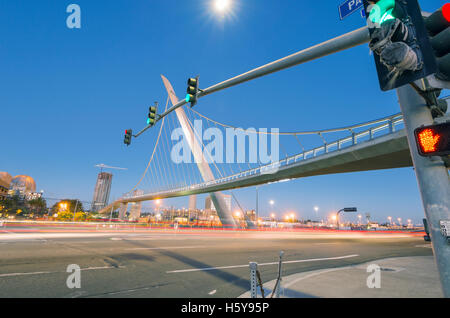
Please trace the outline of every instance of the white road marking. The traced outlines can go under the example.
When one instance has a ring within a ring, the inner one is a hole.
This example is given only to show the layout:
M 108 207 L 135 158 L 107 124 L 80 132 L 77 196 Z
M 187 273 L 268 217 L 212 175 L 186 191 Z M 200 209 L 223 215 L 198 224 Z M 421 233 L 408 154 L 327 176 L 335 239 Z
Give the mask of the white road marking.
M 130 248 L 125 250 L 159 250 L 178 249 L 192 249 L 203 248 L 207 248 L 210 246 L 170 246 L 166 247 L 160 247 L 142 248 Z
M 337 268 L 329 269 L 314 273 L 301 277 L 292 281 L 288 283 L 283 284 L 284 286 L 282 287 L 287 288 L 288 288 L 298 282 L 312 277 L 327 273 L 342 270 L 350 268 L 348 267 L 345 267 L 341 268 Z
M 60 238 L 78 238 L 97 237 L 101 238 L 102 237 L 106 237 L 111 236 L 111 234 L 105 233 L 41 233 L 17 234 L 12 232 L 9 234 L 4 234 L 0 235 L 0 241 L 23 240 L 31 240 L 35 239 L 40 240 Z
M 4 274 L 0 274 L 0 278 L 3 277 L 8 277 L 19 276 L 34 275 L 45 274 L 49 274 L 52 272 L 33 272 L 29 273 L 14 273 Z
M 0 274 L 0 278 L 5 277 L 25 276 L 30 275 L 39 275 L 46 274 L 63 273 L 67 273 L 64 271 L 52 271 L 54 272 L 46 271 L 41 271 L 43 272 L 39 272 L 19 273 L 14 273 Z M 101 267 L 96 267 L 82 268 L 81 271 L 100 270 L 110 269 L 125 268 L 124 266 L 112 267 L 114 266 L 105 266 Z
M 314 243 L 314 245 L 337 245 L 341 243 L 339 243 Z
M 430 244 L 424 244 L 422 245 L 417 245 L 414 247 L 425 248 L 432 248 L 432 245 Z
M 245 268 L 250 266 L 246 264 L 244 265 L 237 265 L 217 267 L 203 268 L 188 269 L 182 270 L 168 271 L 165 273 L 181 273 L 190 272 L 203 271 L 220 270 L 224 269 Z M 360 255 L 356 254 L 353 254 L 351 255 L 342 256 L 336 257 L 324 258 L 310 259 L 300 260 L 288 261 L 284 261 L 283 264 L 291 264 L 296 263 L 313 262 L 322 261 L 337 260 L 356 257 Z M 278 262 L 273 262 L 269 263 L 263 263 L 257 265 L 259 266 L 264 266 L 277 265 L 280 263 Z
M 214 290 L 210 292 L 209 291 L 208 295 L 212 295 L 216 294 L 217 290 Z

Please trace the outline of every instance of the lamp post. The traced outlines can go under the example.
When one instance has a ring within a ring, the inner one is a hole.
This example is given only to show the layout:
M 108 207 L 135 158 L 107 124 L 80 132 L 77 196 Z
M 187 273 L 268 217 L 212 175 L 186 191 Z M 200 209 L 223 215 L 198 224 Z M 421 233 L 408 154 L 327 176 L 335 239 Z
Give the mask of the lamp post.
M 338 211 L 336 214 L 337 229 L 339 230 L 339 214 L 342 212 L 357 212 L 357 208 L 355 207 L 351 207 L 349 208 L 344 208 Z
M 275 201 L 274 200 L 270 200 L 269 203 L 271 207 L 271 211 L 273 212 L 273 207 L 275 203 Z

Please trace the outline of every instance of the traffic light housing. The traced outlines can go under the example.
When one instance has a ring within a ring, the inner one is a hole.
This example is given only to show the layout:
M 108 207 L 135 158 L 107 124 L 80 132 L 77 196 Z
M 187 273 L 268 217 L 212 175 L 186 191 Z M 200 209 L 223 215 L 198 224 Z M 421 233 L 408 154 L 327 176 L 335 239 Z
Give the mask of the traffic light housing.
M 124 144 L 126 144 L 128 147 L 131 143 L 132 135 L 132 129 L 129 129 L 125 131 Z
M 157 111 L 157 103 L 154 104 L 156 105 L 149 107 L 149 111 L 148 115 L 147 124 L 151 126 L 155 125 L 156 121 Z
M 417 0 L 364 0 L 364 3 L 371 40 L 369 45 L 374 55 L 380 86 L 383 91 L 394 89 L 435 73 L 437 71 L 437 67 L 433 52 L 424 23 L 419 5 Z
M 440 80 L 445 81 L 450 81 L 450 3 L 446 3 L 444 6 L 425 19 L 425 26 L 429 36 L 435 59 L 436 59 L 437 67 L 436 77 Z
M 421 127 L 415 130 L 416 141 L 419 153 L 422 156 L 428 157 L 433 156 L 446 156 L 450 155 L 450 122 L 446 122 L 448 123 L 433 125 L 431 126 Z
M 197 102 L 199 90 L 199 78 L 198 76 L 195 78 L 189 78 L 187 83 L 188 85 L 186 98 L 186 102 L 191 104 L 191 108 L 195 106 Z

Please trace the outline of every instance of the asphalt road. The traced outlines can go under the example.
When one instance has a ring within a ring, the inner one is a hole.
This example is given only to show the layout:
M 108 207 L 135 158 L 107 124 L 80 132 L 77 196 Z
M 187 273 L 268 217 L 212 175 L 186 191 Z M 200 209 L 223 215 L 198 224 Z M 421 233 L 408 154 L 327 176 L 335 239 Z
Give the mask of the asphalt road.
M 392 257 L 433 255 L 421 237 L 409 237 L 398 235 L 383 236 L 379 235 L 370 236 L 349 234 L 311 233 L 224 232 L 198 231 L 189 232 L 157 231 L 153 230 L 137 233 L 101 233 L 97 232 L 79 233 L 45 233 L 41 232 L 15 233 L 13 228 L 0 232 L 0 297 L 172 297 L 179 298 L 236 297 L 249 290 L 249 261 L 259 262 L 263 283 L 275 279 L 277 275 L 277 263 L 279 252 L 284 251 L 283 275 L 288 275 L 312 270 L 358 264 L 374 260 Z M 69 289 L 65 283 L 69 275 L 66 271 L 69 264 L 77 264 L 81 269 L 81 289 Z

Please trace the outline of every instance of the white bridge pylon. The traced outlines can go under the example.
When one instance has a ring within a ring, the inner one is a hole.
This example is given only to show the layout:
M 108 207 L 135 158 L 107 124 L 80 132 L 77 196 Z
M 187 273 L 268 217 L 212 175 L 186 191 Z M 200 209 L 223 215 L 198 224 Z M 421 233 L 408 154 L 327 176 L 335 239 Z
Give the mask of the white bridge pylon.
M 214 175 L 202 151 L 202 148 L 192 128 L 188 122 L 187 116 L 183 108 L 180 107 L 175 110 L 177 117 L 193 155 L 196 163 L 204 182 L 214 181 L 215 179 Z M 231 212 L 227 207 L 223 193 L 219 192 L 209 194 L 218 214 L 223 227 L 228 227 L 232 228 L 236 227 L 236 223 Z M 176 105 L 179 101 L 170 82 L 165 76 L 161 75 L 165 87 L 167 91 L 172 104 L 172 105 Z

